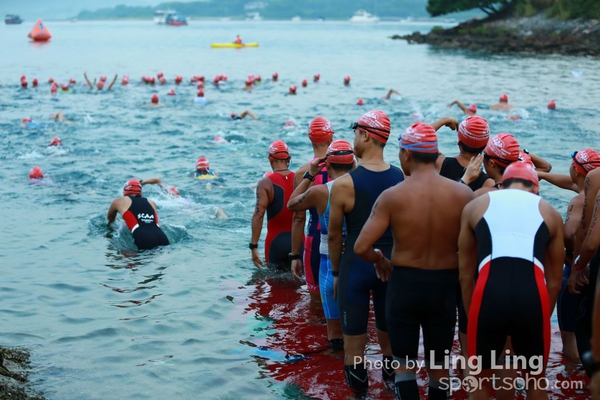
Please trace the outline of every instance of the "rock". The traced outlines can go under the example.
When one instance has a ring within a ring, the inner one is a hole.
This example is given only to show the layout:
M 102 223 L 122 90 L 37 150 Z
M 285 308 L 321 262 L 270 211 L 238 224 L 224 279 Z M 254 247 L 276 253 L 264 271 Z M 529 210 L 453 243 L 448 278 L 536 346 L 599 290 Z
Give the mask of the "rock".
M 0 347 L 0 399 L 23 400 L 45 400 L 44 396 L 36 392 L 29 384 L 27 379 L 29 368 L 29 355 L 26 351 L 17 349 L 11 349 Z

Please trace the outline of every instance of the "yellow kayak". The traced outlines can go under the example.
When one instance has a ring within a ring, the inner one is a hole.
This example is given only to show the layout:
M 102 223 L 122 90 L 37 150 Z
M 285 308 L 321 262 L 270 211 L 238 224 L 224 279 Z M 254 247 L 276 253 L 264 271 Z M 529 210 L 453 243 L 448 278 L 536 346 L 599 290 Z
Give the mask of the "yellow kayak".
M 254 47 L 258 47 L 260 43 L 253 42 L 251 43 L 245 43 L 241 44 L 231 43 L 212 43 L 211 46 L 213 48 L 235 48 Z

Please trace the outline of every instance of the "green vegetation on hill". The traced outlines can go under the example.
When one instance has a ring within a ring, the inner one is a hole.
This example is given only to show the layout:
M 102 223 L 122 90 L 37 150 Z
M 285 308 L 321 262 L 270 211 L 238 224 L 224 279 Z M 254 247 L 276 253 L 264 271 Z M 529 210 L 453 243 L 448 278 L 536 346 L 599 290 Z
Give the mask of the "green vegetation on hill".
M 182 15 L 194 17 L 244 17 L 250 12 L 259 12 L 264 19 L 289 19 L 296 16 L 307 19 L 323 18 L 328 19 L 348 19 L 359 9 L 363 9 L 382 18 L 428 17 L 425 7 L 428 0 L 326 0 L 261 0 L 257 1 L 247 0 L 206 0 L 188 3 L 178 2 L 171 2 L 163 3 L 155 7 L 131 7 L 122 5 L 112 8 L 106 8 L 93 11 L 82 11 L 76 17 L 81 20 L 92 19 L 139 18 L 151 18 L 155 10 L 164 10 L 173 9 Z
M 600 1 L 596 0 L 428 0 L 427 11 L 433 16 L 443 15 L 460 11 L 465 11 L 475 9 L 480 9 L 493 18 L 508 16 L 531 16 L 543 13 L 548 17 L 567 20 L 568 19 L 582 18 L 589 19 L 600 18 Z

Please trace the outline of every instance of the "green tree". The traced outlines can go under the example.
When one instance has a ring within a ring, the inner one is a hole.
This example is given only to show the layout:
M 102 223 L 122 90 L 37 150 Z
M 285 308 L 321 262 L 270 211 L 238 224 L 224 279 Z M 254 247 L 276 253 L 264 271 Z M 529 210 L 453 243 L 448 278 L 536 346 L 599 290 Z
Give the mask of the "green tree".
M 427 10 L 433 17 L 456 12 L 471 10 L 477 8 L 491 16 L 499 13 L 513 7 L 519 0 L 428 0 Z

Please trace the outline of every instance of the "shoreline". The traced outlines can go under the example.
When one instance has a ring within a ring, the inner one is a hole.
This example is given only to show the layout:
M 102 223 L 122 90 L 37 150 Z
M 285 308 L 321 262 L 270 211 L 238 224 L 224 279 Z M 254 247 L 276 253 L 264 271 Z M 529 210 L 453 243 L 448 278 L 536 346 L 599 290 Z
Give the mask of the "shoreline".
M 477 20 L 468 21 L 449 29 L 444 29 L 436 27 L 426 34 L 415 32 L 405 36 L 395 35 L 390 38 L 405 40 L 410 44 L 428 44 L 443 49 L 455 49 L 477 51 L 484 51 L 494 53 L 519 53 L 552 54 L 583 56 L 600 56 L 600 20 L 582 20 L 562 21 L 537 16 L 526 18 L 511 18 L 493 21 Z
M 27 351 L 20 349 L 11 349 L 0 346 L 0 399 L 25 400 L 45 400 L 44 396 L 31 387 L 28 381 L 28 376 L 30 368 L 29 359 L 30 355 Z

